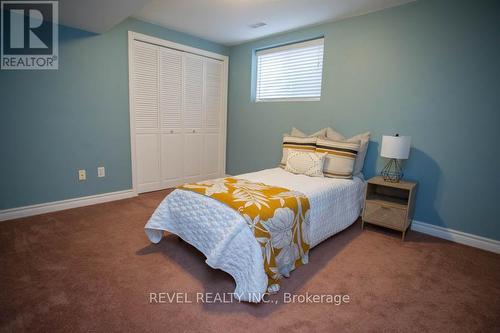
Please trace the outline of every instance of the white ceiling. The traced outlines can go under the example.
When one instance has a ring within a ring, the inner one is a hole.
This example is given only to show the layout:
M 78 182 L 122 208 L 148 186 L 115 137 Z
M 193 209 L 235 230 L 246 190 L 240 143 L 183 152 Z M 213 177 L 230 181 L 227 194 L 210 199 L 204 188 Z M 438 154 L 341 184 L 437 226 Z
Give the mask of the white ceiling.
M 96 33 L 102 33 L 107 31 L 123 20 L 136 12 L 151 0 L 59 0 L 59 23 L 68 26 Z
M 200 37 L 219 43 L 227 45 L 233 45 L 274 34 L 320 23 L 363 14 L 411 2 L 416 0 L 84 0 L 59 0 L 59 22 L 64 25 L 102 34 L 129 16 L 133 16 L 139 19 Z M 251 25 L 265 21 L 266 25 L 258 28 L 250 28 Z
M 133 16 L 142 20 L 160 25 L 226 45 L 233 45 L 270 35 L 294 29 L 363 14 L 411 2 L 416 0 L 153 0 L 133 15 Z M 248 26 L 260 22 L 266 22 L 266 26 L 254 29 Z

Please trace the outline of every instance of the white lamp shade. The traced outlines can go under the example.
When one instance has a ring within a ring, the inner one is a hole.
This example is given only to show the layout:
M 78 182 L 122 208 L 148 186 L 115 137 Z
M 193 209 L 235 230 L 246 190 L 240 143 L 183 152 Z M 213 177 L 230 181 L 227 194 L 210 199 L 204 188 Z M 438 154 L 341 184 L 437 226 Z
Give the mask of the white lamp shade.
M 380 154 L 382 157 L 398 159 L 408 159 L 410 150 L 411 141 L 411 137 L 407 136 L 388 136 L 384 135 L 382 138 L 381 152 Z

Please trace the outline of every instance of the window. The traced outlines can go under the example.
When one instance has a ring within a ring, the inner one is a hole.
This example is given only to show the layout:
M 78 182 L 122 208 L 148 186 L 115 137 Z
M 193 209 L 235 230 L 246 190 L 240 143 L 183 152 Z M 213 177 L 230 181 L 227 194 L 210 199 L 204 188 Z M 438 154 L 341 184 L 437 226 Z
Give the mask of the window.
M 322 74 L 323 60 L 324 38 L 320 38 L 313 40 L 291 44 L 283 46 L 261 50 L 256 52 L 257 64 L 257 75 L 255 95 L 257 102 L 266 101 L 319 100 L 321 95 Z

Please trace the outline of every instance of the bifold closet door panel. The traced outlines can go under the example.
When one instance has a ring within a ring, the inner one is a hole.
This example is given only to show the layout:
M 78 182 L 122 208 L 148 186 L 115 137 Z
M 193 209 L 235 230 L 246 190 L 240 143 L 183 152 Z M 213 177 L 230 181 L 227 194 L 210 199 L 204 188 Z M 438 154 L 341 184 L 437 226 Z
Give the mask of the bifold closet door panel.
M 183 159 L 184 179 L 186 182 L 202 180 L 203 158 L 203 69 L 203 58 L 199 56 L 184 54 L 183 57 L 183 122 L 184 142 Z
M 159 47 L 160 62 L 159 93 L 161 129 L 161 145 L 160 149 L 161 161 L 161 179 L 163 188 L 179 185 L 183 182 L 183 154 L 182 113 L 183 85 L 183 56 L 181 52 Z
M 220 141 L 222 137 L 221 133 L 222 97 L 222 62 L 215 60 L 206 58 L 204 61 L 204 127 L 203 178 L 214 178 L 221 177 L 222 164 L 221 159 L 222 154 L 220 150 L 221 145 Z
M 222 74 L 223 68 L 221 62 L 213 59 L 204 59 L 204 132 L 205 136 L 204 143 L 203 174 L 204 178 L 214 178 L 223 176 L 221 171 L 222 169 L 222 162 L 221 141 L 222 137 L 221 133 L 222 97 Z
M 133 60 L 134 68 L 133 77 L 134 83 L 133 88 L 134 99 L 136 167 L 137 183 L 139 192 L 143 192 L 155 190 L 161 188 L 161 178 L 159 152 L 160 147 L 159 136 L 159 114 L 158 91 L 158 47 L 150 44 L 137 41 L 134 41 L 134 56 Z

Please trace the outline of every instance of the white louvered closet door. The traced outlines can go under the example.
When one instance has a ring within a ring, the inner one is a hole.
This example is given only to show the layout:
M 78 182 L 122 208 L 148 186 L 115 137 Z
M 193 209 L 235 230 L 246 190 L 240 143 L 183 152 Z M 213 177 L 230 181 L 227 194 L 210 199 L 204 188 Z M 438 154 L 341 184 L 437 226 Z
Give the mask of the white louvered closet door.
M 225 99 L 225 84 L 227 77 L 222 61 L 170 48 L 134 40 L 131 66 L 131 101 L 133 107 L 131 115 L 133 142 L 135 142 L 135 152 L 134 156 L 135 174 L 134 180 L 139 193 L 173 187 L 183 183 L 223 177 L 225 149 L 225 114 L 223 107 Z
M 134 99 L 136 160 L 136 168 L 138 191 L 141 192 L 152 191 L 161 188 L 161 177 L 159 148 L 160 150 L 158 87 L 158 47 L 150 44 L 138 41 L 134 41 L 133 73 L 134 87 L 133 95 Z
M 159 85 L 160 89 L 159 94 L 159 100 L 161 128 L 161 140 L 160 144 L 161 154 L 161 170 L 162 188 L 174 187 L 183 181 L 183 127 L 182 123 L 183 93 L 183 57 L 181 52 L 165 48 L 160 48 L 160 53 L 159 69 L 160 67 Z
M 222 93 L 222 63 L 219 61 L 205 58 L 204 63 L 204 130 L 203 172 L 202 173 L 204 178 L 214 178 L 221 177 L 222 162 L 221 141 L 222 140 L 221 125 Z
M 204 77 L 203 74 L 203 58 L 199 56 L 188 54 L 184 54 L 183 59 L 183 117 L 184 147 L 183 156 L 184 154 L 183 163 L 184 179 L 187 183 L 203 179 L 203 175 L 202 171 L 203 167 L 203 98 Z

